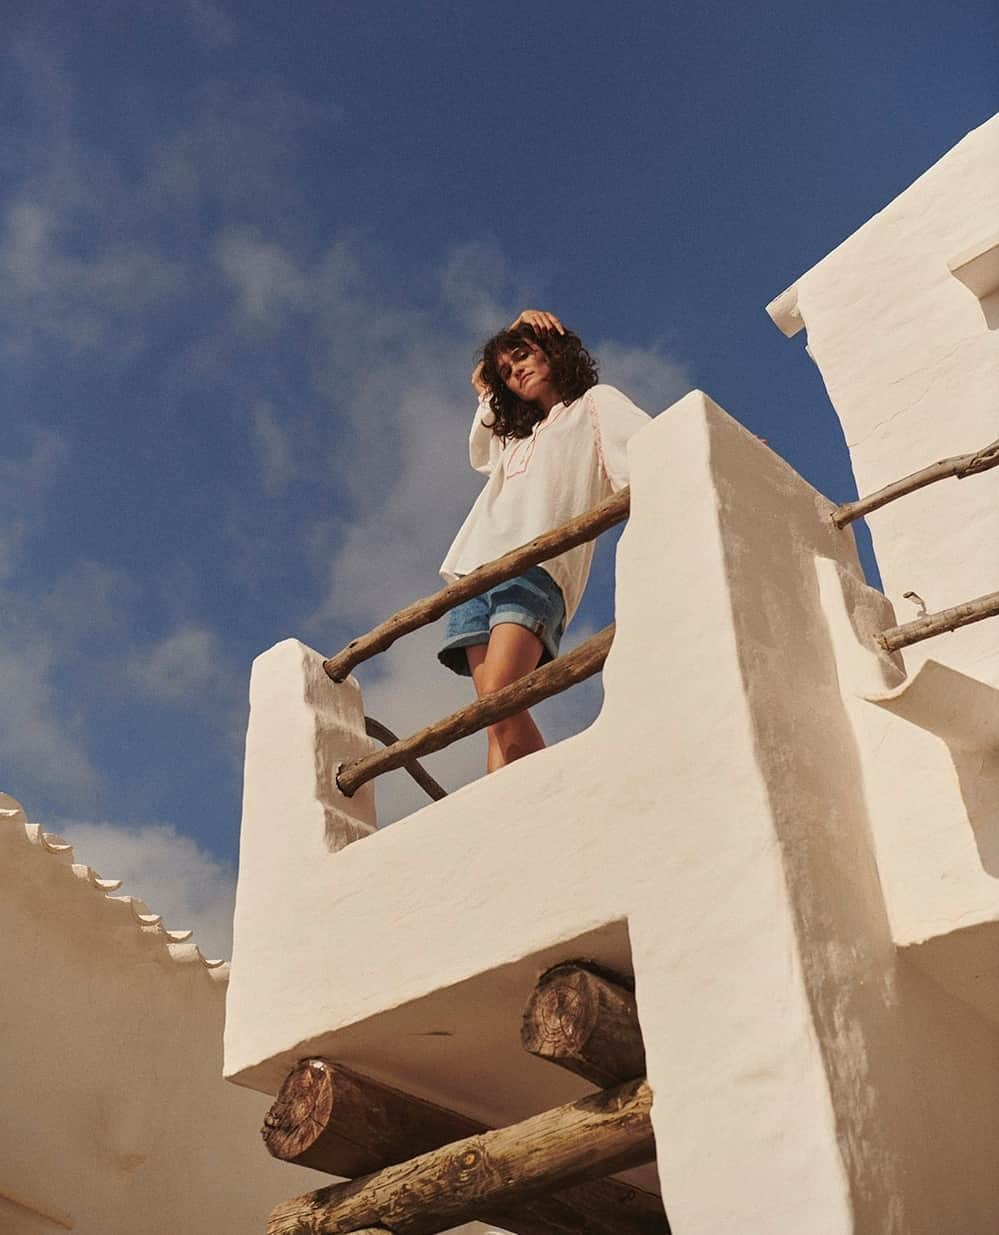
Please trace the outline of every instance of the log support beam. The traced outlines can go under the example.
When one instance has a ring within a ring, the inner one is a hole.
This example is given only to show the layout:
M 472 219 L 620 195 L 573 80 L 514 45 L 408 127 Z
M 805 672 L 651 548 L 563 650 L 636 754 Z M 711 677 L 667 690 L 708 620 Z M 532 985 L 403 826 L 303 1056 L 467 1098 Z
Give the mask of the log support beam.
M 613 1232 L 667 1235 L 669 1228 L 661 1208 L 653 1215 L 620 1209 L 596 1226 L 585 1211 L 578 1217 L 532 1218 L 531 1210 L 546 1194 L 575 1186 L 592 1187 L 592 1180 L 654 1160 L 655 1146 L 650 1117 L 652 1093 L 643 1077 L 543 1113 L 506 1128 L 474 1135 L 357 1179 L 323 1188 L 276 1206 L 267 1225 L 268 1235 L 343 1235 L 385 1226 L 396 1235 L 433 1235 L 475 1218 L 499 1225 L 511 1225 L 523 1235 L 594 1235 Z
M 350 1178 L 374 1173 L 422 1154 L 489 1131 L 485 1126 L 462 1115 L 413 1097 L 326 1059 L 303 1060 L 291 1071 L 265 1120 L 262 1135 L 270 1154 L 279 1159 Z M 480 1219 L 516 1231 L 521 1235 L 662 1235 L 668 1228 L 660 1197 L 612 1179 L 597 1179 L 509 1207 L 504 1201 L 475 1215 Z
M 624 982 L 598 972 L 583 963 L 562 963 L 542 975 L 524 1010 L 521 1031 L 522 1046 L 530 1053 L 559 1065 L 602 1087 L 646 1075 L 645 1053 L 634 994 Z

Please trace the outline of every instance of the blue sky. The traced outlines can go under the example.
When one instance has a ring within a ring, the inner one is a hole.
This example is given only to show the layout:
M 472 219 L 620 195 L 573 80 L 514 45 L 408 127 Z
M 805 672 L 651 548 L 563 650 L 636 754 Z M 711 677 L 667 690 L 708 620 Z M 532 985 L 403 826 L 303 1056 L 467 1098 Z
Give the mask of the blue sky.
M 7 0 L 0 86 L 0 358 L 0 786 L 77 843 L 79 856 L 112 876 L 125 870 L 154 907 L 221 935 L 237 842 L 248 667 L 256 653 L 292 634 L 327 653 L 437 583 L 435 569 L 479 482 L 464 462 L 471 357 L 477 342 L 526 305 L 554 309 L 594 346 L 604 374 L 653 414 L 699 385 L 838 501 L 854 495 L 841 433 L 801 339 L 784 340 L 763 306 L 997 108 L 999 11 L 994 4 L 607 3 L 360 3 L 97 0 L 85 6 Z M 359 672 L 370 712 L 405 733 L 461 704 L 465 687 L 435 666 L 431 631 Z M 575 632 L 578 639 L 610 620 L 611 554 L 605 545 Z M 595 684 L 543 710 L 552 736 L 586 723 L 600 702 Z M 477 772 L 484 756 L 474 740 L 433 765 L 451 787 Z M 420 804 L 398 772 L 378 789 L 386 820 Z

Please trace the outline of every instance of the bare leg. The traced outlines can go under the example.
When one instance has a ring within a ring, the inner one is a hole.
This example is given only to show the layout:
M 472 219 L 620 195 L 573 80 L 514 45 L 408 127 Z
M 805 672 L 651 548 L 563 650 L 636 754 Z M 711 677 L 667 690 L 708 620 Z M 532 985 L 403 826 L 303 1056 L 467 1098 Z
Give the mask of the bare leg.
M 526 628 L 515 623 L 500 623 L 492 628 L 488 644 L 469 647 L 466 651 L 476 691 L 479 697 L 508 685 L 534 669 L 541 658 L 543 646 L 539 638 Z M 527 710 L 497 722 L 487 728 L 488 751 L 486 771 L 491 772 L 545 746 L 544 739 Z

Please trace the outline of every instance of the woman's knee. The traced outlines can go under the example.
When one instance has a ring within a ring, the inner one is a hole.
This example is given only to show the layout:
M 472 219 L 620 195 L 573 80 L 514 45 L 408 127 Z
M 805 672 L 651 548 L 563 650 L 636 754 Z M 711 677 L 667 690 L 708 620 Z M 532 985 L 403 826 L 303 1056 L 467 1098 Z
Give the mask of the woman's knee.
M 502 665 L 491 665 L 487 662 L 480 667 L 474 678 L 477 691 L 481 695 L 490 694 L 502 689 L 516 681 L 521 674 L 514 672 Z

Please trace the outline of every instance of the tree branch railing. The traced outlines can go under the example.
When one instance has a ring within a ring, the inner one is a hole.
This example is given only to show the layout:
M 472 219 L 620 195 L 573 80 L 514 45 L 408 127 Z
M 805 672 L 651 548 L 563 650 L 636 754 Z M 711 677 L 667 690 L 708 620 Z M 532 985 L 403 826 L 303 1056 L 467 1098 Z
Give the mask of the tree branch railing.
M 893 653 L 913 644 L 943 633 L 949 632 L 999 614 L 999 592 L 995 592 L 932 614 L 926 614 L 908 623 L 888 628 L 876 636 L 878 642 L 888 653 Z
M 528 568 L 557 556 L 597 536 L 611 527 L 627 519 L 630 508 L 630 489 L 626 487 L 587 512 L 491 562 L 485 564 L 435 593 L 404 608 L 366 634 L 355 638 L 341 651 L 324 662 L 324 670 L 334 682 L 342 682 L 357 665 L 386 650 L 399 638 L 435 621 L 452 608 L 522 573 Z
M 337 787 L 349 798 L 363 785 L 377 776 L 404 766 L 416 759 L 439 750 L 506 717 L 522 711 L 598 672 L 606 659 L 613 639 L 614 628 L 613 623 L 569 653 L 528 674 L 500 690 L 487 695 L 408 738 L 342 766 L 336 778 Z
M 863 498 L 839 505 L 833 513 L 832 520 L 836 527 L 842 529 L 850 523 L 896 499 L 905 496 L 939 480 L 953 477 L 960 479 L 983 472 L 999 465 L 999 438 L 979 451 L 943 459 L 890 484 Z

